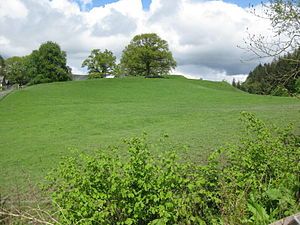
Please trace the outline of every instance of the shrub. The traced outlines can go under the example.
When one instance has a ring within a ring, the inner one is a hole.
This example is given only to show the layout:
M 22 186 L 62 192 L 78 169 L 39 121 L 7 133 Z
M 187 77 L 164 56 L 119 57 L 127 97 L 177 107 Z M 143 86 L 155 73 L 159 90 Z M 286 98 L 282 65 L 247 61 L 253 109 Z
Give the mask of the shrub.
M 150 154 L 149 146 L 146 142 L 145 136 L 138 138 L 134 138 L 127 140 L 129 156 L 129 160 L 124 162 L 114 155 L 110 156 L 99 153 L 95 155 L 90 155 L 82 154 L 78 157 L 72 157 L 65 159 L 55 171 L 50 176 L 48 188 L 53 188 L 52 198 L 55 204 L 61 209 L 60 214 L 60 220 L 66 224 L 75 224 L 80 222 L 80 224 L 203 224 L 213 221 L 212 217 L 213 213 L 210 207 L 218 201 L 209 190 L 209 183 L 201 173 L 202 168 L 186 163 L 183 164 L 176 162 L 176 155 L 171 151 L 164 157 L 155 157 Z
M 153 155 L 145 135 L 140 138 L 133 138 L 126 141 L 129 155 L 128 160 L 120 159 L 114 150 L 110 155 L 99 152 L 92 154 L 81 154 L 74 157 L 68 157 L 49 176 L 46 188 L 52 190 L 52 198 L 54 205 L 59 211 L 59 221 L 64 224 L 161 224 L 243 224 L 264 225 L 300 210 L 299 203 L 300 175 L 300 150 L 299 137 L 293 135 L 290 128 L 285 129 L 271 128 L 252 114 L 242 112 L 242 120 L 246 127 L 246 133 L 242 137 L 239 144 L 227 146 L 212 154 L 207 165 L 199 166 L 183 161 L 179 162 L 175 153 L 171 150 L 159 157 Z M 170 145 L 163 148 L 170 149 Z
M 300 186 L 300 151 L 299 138 L 291 133 L 291 128 L 283 129 L 272 127 L 267 127 L 265 123 L 258 119 L 252 114 L 246 113 L 242 113 L 242 120 L 246 127 L 246 136 L 240 139 L 240 144 L 233 146 L 229 146 L 221 150 L 212 157 L 211 162 L 215 162 L 215 169 L 219 171 L 218 183 L 220 196 L 223 201 L 220 205 L 220 210 L 224 219 L 226 224 L 256 224 L 260 225 L 267 224 L 274 220 L 279 219 L 296 212 L 299 210 L 299 196 L 297 196 Z
M 88 79 L 97 79 L 105 77 L 100 73 L 91 73 L 88 75 Z

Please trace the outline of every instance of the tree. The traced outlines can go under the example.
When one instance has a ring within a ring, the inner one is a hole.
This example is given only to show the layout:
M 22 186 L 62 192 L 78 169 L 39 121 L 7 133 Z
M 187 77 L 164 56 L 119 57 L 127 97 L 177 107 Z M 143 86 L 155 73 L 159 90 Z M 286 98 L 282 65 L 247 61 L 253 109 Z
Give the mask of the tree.
M 116 58 L 110 50 L 105 49 L 103 53 L 100 49 L 93 49 L 87 59 L 83 60 L 82 67 L 87 67 L 90 79 L 93 78 L 102 78 L 109 74 L 113 74 L 114 71 L 116 66 Z
M 32 78 L 31 83 L 35 84 L 38 83 L 43 83 L 61 81 L 66 81 L 71 80 L 71 75 L 69 67 L 66 64 L 67 61 L 65 52 L 61 50 L 60 46 L 56 43 L 49 41 L 44 43 L 40 46 L 38 50 L 33 51 L 28 59 L 27 65 L 29 70 L 32 71 Z
M 146 34 L 136 35 L 125 49 L 122 54 L 121 63 L 123 65 L 125 74 L 135 76 L 144 76 L 148 77 L 159 76 L 169 73 L 172 68 L 173 70 L 176 66 L 176 62 L 173 57 L 171 51 L 169 51 L 168 42 L 160 38 L 157 34 L 153 33 Z
M 121 77 L 125 75 L 125 70 L 122 64 L 120 63 L 118 64 L 117 64 L 114 70 L 113 75 L 118 78 L 119 77 Z
M 254 54 L 257 58 L 273 57 L 277 58 L 283 55 L 292 52 L 299 51 L 300 41 L 300 0 L 271 0 L 268 4 L 263 4 L 264 14 L 259 16 L 253 8 L 253 13 L 258 16 L 266 19 L 270 21 L 275 35 L 271 37 L 260 35 L 249 34 L 249 35 L 246 41 L 247 46 L 247 50 Z M 289 66 L 289 70 L 286 70 L 284 74 L 279 78 L 285 82 L 292 83 L 300 76 L 300 57 L 293 57 L 292 59 L 289 57 L 285 57 L 283 60 L 288 61 Z M 285 64 L 282 61 L 281 64 Z M 280 85 L 286 85 L 281 83 Z
M 232 82 L 232 86 L 234 87 L 238 86 L 236 84 L 235 78 L 233 78 Z
M 258 57 L 263 57 L 278 56 L 285 53 L 298 49 L 300 42 L 300 0 L 272 0 L 266 4 L 262 4 L 264 10 L 263 15 L 257 14 L 254 8 L 253 13 L 258 16 L 263 18 L 269 20 L 273 29 L 275 36 L 272 36 L 272 41 L 270 41 L 268 36 L 249 34 L 248 39 L 245 41 L 248 45 L 248 49 Z
M 259 64 L 249 75 L 246 80 L 242 85 L 243 88 L 250 93 L 259 94 L 284 95 L 284 96 L 289 95 L 300 94 L 299 90 L 297 87 L 297 80 L 300 79 L 300 72 L 299 68 L 300 66 L 300 62 L 298 63 L 296 69 L 294 62 L 300 59 L 300 48 L 292 53 L 289 53 L 277 59 L 272 61 L 271 63 L 267 63 L 263 65 Z
M 28 74 L 26 70 L 26 57 L 28 56 L 22 57 L 15 56 L 7 59 L 6 58 L 5 64 L 6 64 L 5 68 L 5 72 L 6 78 L 9 82 L 9 83 L 14 84 L 25 85 L 29 80 Z
M 5 75 L 5 70 L 4 72 L 5 66 L 5 62 L 4 58 L 0 55 L 0 76 L 4 77 L 3 76 Z
M 239 80 L 236 84 L 236 88 L 241 89 L 241 82 Z
M 0 77 L 3 77 L 2 84 L 3 87 L 5 84 L 5 78 L 6 80 L 5 71 L 5 62 L 4 58 L 0 55 Z
M 5 64 L 3 64 L 3 59 L 0 55 L 0 75 L 4 74 L 10 83 L 14 84 L 15 83 L 22 85 L 29 83 L 30 84 L 34 84 L 51 82 L 71 80 L 71 68 L 66 65 L 67 60 L 65 52 L 61 50 L 60 46 L 56 43 L 49 41 L 40 46 L 38 50 L 35 50 L 29 55 L 21 57 L 15 56 L 10 58 L 5 61 Z

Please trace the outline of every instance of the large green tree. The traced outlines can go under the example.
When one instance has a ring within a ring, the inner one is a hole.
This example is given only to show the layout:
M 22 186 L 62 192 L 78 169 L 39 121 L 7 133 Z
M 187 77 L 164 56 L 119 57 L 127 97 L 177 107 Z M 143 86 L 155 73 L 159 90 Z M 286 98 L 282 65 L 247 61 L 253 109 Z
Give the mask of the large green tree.
M 42 44 L 39 49 L 32 52 L 28 61 L 28 69 L 32 72 L 31 76 L 32 78 L 31 83 L 42 83 L 71 80 L 71 76 L 70 69 L 66 64 L 67 61 L 66 56 L 66 52 L 62 51 L 58 44 L 50 41 Z
M 71 69 L 66 64 L 67 61 L 65 52 L 61 50 L 60 46 L 56 43 L 49 41 L 40 45 L 39 50 L 35 50 L 29 55 L 21 57 L 16 56 L 9 58 L 5 60 L 5 64 L 2 65 L 3 59 L 1 56 L 0 61 L 0 74 L 1 76 L 5 75 L 5 78 L 9 80 L 9 82 L 13 84 L 16 83 L 20 85 L 28 84 L 34 84 L 51 82 L 64 81 L 71 80 Z
M 160 38 L 157 34 L 153 33 L 143 34 L 137 35 L 133 38 L 129 45 L 124 49 L 121 60 L 121 63 L 124 69 L 124 73 L 127 75 L 136 76 L 145 76 L 149 77 L 158 76 L 164 75 L 169 73 L 172 68 L 173 70 L 176 66 L 176 62 L 173 57 L 171 52 L 169 49 L 167 41 Z
M 93 78 L 102 78 L 106 76 L 106 75 L 110 75 L 113 74 L 116 67 L 116 58 L 111 51 L 110 51 L 106 49 L 102 52 L 100 49 L 93 49 L 87 59 L 83 60 L 82 67 L 87 67 L 90 79 Z
M 3 78 L 2 83 L 2 85 L 5 81 L 5 62 L 4 58 L 0 55 L 0 77 L 2 77 Z
M 27 72 L 26 68 L 26 61 L 28 56 L 21 57 L 15 56 L 6 59 L 5 64 L 5 77 L 9 82 L 10 84 L 14 84 L 25 85 L 29 80 L 30 79 Z

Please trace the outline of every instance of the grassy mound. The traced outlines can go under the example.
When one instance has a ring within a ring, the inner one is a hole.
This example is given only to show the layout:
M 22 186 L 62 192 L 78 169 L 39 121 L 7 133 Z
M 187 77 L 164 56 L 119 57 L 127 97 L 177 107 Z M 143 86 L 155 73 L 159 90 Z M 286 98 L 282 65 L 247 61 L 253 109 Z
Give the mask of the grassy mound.
M 15 182 L 23 179 L 25 174 L 31 176 L 35 180 L 45 175 L 48 170 L 57 164 L 62 155 L 68 155 L 73 148 L 88 150 L 120 143 L 121 138 L 139 135 L 145 130 L 153 140 L 157 139 L 163 134 L 168 134 L 172 143 L 190 146 L 189 150 L 183 154 L 189 154 L 195 162 L 201 162 L 206 159 L 208 153 L 227 142 L 234 142 L 236 135 L 241 131 L 241 125 L 238 119 L 241 111 L 255 112 L 259 118 L 281 125 L 291 122 L 300 127 L 299 115 L 300 103 L 299 99 L 252 95 L 241 92 L 224 82 L 215 82 L 195 80 L 188 80 L 181 77 L 172 77 L 168 79 L 154 79 L 136 78 L 91 80 L 37 85 L 13 92 L 0 101 L 0 139 L 1 143 L 0 154 L 0 187 L 12 186 Z

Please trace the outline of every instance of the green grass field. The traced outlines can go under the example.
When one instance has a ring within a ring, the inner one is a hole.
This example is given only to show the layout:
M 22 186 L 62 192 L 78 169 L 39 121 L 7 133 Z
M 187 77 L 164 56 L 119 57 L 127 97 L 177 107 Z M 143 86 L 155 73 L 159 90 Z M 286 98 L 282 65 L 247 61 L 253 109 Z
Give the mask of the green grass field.
M 112 145 L 120 144 L 122 138 L 139 135 L 144 131 L 148 133 L 150 139 L 155 142 L 163 134 L 169 134 L 169 142 L 181 146 L 186 145 L 191 146 L 187 152 L 195 162 L 201 163 L 206 158 L 208 153 L 228 142 L 235 142 L 242 129 L 239 119 L 241 111 L 253 112 L 260 118 L 278 125 L 285 125 L 290 122 L 294 123 L 296 132 L 300 133 L 300 99 L 290 98 L 252 95 L 244 93 L 223 82 L 215 82 L 195 80 L 188 80 L 181 77 L 173 77 L 168 79 L 146 79 L 142 78 L 108 79 L 56 83 L 33 86 L 13 92 L 0 101 L 0 140 L 1 144 L 0 153 L 0 186 L 5 189 L 21 181 L 28 175 L 35 181 L 40 179 L 52 168 L 58 163 L 61 156 L 69 154 L 75 148 L 85 151 Z

